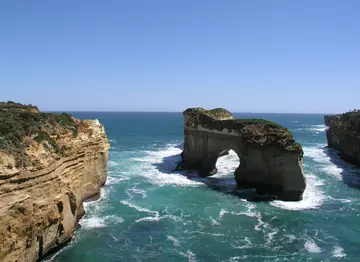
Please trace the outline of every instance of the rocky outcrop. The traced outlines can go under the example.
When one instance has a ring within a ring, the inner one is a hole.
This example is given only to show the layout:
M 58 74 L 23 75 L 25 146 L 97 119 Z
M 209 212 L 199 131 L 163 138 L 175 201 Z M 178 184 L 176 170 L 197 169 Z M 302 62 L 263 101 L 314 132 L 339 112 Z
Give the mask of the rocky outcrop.
M 340 151 L 341 155 L 344 159 L 346 161 L 360 167 L 360 111 L 353 111 L 342 114 L 336 115 L 325 115 L 325 123 L 329 128 L 326 133 L 328 144 L 329 147 Z
M 301 200 L 305 187 L 305 179 L 303 175 L 302 162 L 303 153 L 301 145 L 297 144 L 289 131 L 277 124 L 272 122 L 260 119 L 233 119 L 231 113 L 224 109 L 205 110 L 201 108 L 190 108 L 183 112 L 184 116 L 184 149 L 182 153 L 182 159 L 181 168 L 198 170 L 205 176 L 211 175 L 216 173 L 216 162 L 219 156 L 228 150 L 232 149 L 236 152 L 240 160 L 240 164 L 235 173 L 235 178 L 238 185 L 245 188 L 255 188 L 259 194 L 267 194 L 276 195 L 279 199 L 293 201 Z
M 2 109 L 0 104 L 0 118 L 7 119 L 7 123 L 1 122 L 0 129 L 0 261 L 6 262 L 15 261 L 36 261 L 64 245 L 71 239 L 80 219 L 84 214 L 83 201 L 100 195 L 100 187 L 106 182 L 109 144 L 103 126 L 96 120 L 77 120 L 66 114 L 58 115 L 39 112 L 33 108 L 27 112 L 26 108 L 8 108 Z

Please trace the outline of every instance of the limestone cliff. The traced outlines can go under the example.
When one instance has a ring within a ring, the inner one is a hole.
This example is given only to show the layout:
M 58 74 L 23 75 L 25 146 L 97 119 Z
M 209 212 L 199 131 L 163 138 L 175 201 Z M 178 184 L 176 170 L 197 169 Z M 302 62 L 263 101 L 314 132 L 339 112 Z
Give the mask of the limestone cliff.
M 360 168 L 360 111 L 353 111 L 338 115 L 325 115 L 325 123 L 329 128 L 326 133 L 328 144 L 329 147 L 340 151 L 343 158 L 350 163 L 354 164 Z
M 92 197 L 99 195 L 100 187 L 106 182 L 109 144 L 103 126 L 96 120 L 77 120 L 67 114 L 59 114 L 41 113 L 34 106 L 29 107 L 16 104 L 0 103 L 0 249 L 0 261 L 36 261 L 65 244 L 71 238 L 80 218 L 84 215 L 83 201 Z
M 235 178 L 239 186 L 244 187 L 251 187 L 256 189 L 258 193 L 275 195 L 280 199 L 293 201 L 302 199 L 302 194 L 305 189 L 305 179 L 303 175 L 302 162 L 303 153 L 301 145 L 297 144 L 289 131 L 277 124 L 272 122 L 260 119 L 233 119 L 231 113 L 224 109 L 220 108 L 208 111 L 202 108 L 191 108 L 184 111 L 184 149 L 182 153 L 182 160 L 181 167 L 183 168 L 200 170 L 204 176 L 216 173 L 216 162 L 219 156 L 230 149 L 234 150 L 240 158 L 240 164 L 235 173 Z

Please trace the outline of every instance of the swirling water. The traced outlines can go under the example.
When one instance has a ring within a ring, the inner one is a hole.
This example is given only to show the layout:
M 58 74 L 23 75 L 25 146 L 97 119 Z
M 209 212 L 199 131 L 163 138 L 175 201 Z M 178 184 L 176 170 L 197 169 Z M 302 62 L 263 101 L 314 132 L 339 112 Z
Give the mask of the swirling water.
M 104 124 L 111 144 L 108 181 L 102 191 L 100 200 L 86 204 L 87 215 L 81 220 L 81 227 L 70 244 L 48 260 L 53 261 L 84 261 L 88 262 L 123 261 L 336 261 L 340 260 L 357 261 L 360 256 L 360 228 L 359 224 L 360 192 L 355 186 L 360 184 L 360 175 L 356 169 L 340 160 L 335 152 L 326 148 L 325 128 L 322 115 L 270 114 L 237 114 L 236 117 L 250 117 L 263 118 L 275 121 L 289 128 L 304 150 L 304 168 L 307 181 L 307 187 L 302 202 L 287 202 L 277 201 L 256 203 L 247 201 L 231 193 L 235 185 L 233 174 L 239 162 L 237 155 L 233 152 L 226 156 L 219 158 L 217 164 L 219 171 L 215 176 L 207 178 L 199 178 L 196 173 L 181 174 L 172 172 L 180 158 L 183 135 L 183 119 L 180 113 L 88 113 L 72 113 L 82 119 L 97 118 Z

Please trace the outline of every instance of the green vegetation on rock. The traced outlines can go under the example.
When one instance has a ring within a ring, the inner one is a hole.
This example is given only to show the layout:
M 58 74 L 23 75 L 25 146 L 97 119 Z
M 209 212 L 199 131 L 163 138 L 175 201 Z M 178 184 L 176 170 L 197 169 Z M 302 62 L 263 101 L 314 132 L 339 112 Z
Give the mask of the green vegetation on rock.
M 75 137 L 77 134 L 77 125 L 70 114 L 64 113 L 60 114 L 39 112 L 37 108 L 31 105 L 27 106 L 12 102 L 0 102 L 0 149 L 12 154 L 16 160 L 16 166 L 20 167 L 28 165 L 28 158 L 25 152 L 26 142 L 23 141 L 26 136 L 38 142 L 48 143 L 55 153 L 62 154 L 66 148 L 60 148 L 52 137 L 52 136 L 61 134 L 70 130 L 71 130 Z
M 222 108 L 217 108 L 210 110 L 205 110 L 204 108 L 200 108 L 190 108 L 184 111 L 184 114 L 205 114 L 209 116 L 210 117 L 217 119 L 222 119 L 226 118 L 231 119 L 233 118 L 231 113 L 227 110 Z
M 232 117 L 231 113 L 225 109 L 219 108 L 211 110 L 206 110 L 202 108 L 190 108 L 184 111 L 184 115 L 189 117 L 187 125 L 193 128 L 197 128 L 199 125 L 208 129 L 222 131 L 226 128 L 230 134 L 230 132 L 235 132 L 240 134 L 244 137 L 246 137 L 248 142 L 251 142 L 265 144 L 272 144 L 272 143 L 280 145 L 288 150 L 301 152 L 303 155 L 302 149 L 300 144 L 296 143 L 290 131 L 279 124 L 265 119 L 233 119 L 228 117 Z
M 25 105 L 20 103 L 12 102 L 14 101 L 10 101 L 6 102 L 0 102 L 0 109 L 9 110 L 13 109 L 24 110 L 31 110 L 38 111 L 38 108 L 36 106 L 29 104 L 31 105 Z
M 331 126 L 336 128 L 340 128 L 346 130 L 347 133 L 357 138 L 360 138 L 360 110 L 354 110 L 338 115 L 336 115 L 332 116 L 331 122 Z

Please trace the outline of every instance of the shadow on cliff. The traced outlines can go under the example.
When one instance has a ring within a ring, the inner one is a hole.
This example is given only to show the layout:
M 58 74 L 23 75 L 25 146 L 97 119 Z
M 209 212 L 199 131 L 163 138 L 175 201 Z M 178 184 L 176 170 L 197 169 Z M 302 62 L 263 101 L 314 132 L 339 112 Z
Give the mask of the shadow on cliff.
M 341 155 L 339 151 L 326 147 L 323 149 L 325 154 L 329 157 L 331 163 L 332 163 L 339 169 L 342 180 L 345 184 L 351 187 L 360 189 L 360 169 L 356 168 L 356 166 L 346 162 Z
M 236 196 L 240 198 L 255 202 L 264 201 L 270 201 L 276 199 L 276 196 L 261 195 L 257 194 L 256 189 L 244 189 L 237 187 L 235 179 L 233 173 L 225 177 L 203 177 L 198 174 L 198 172 L 190 170 L 183 170 L 179 171 L 175 169 L 181 160 L 181 155 L 177 154 L 163 158 L 162 162 L 153 164 L 156 168 L 160 172 L 168 174 L 181 175 L 192 181 L 201 182 L 209 188 L 216 191 Z M 178 147 L 181 148 L 181 145 Z

